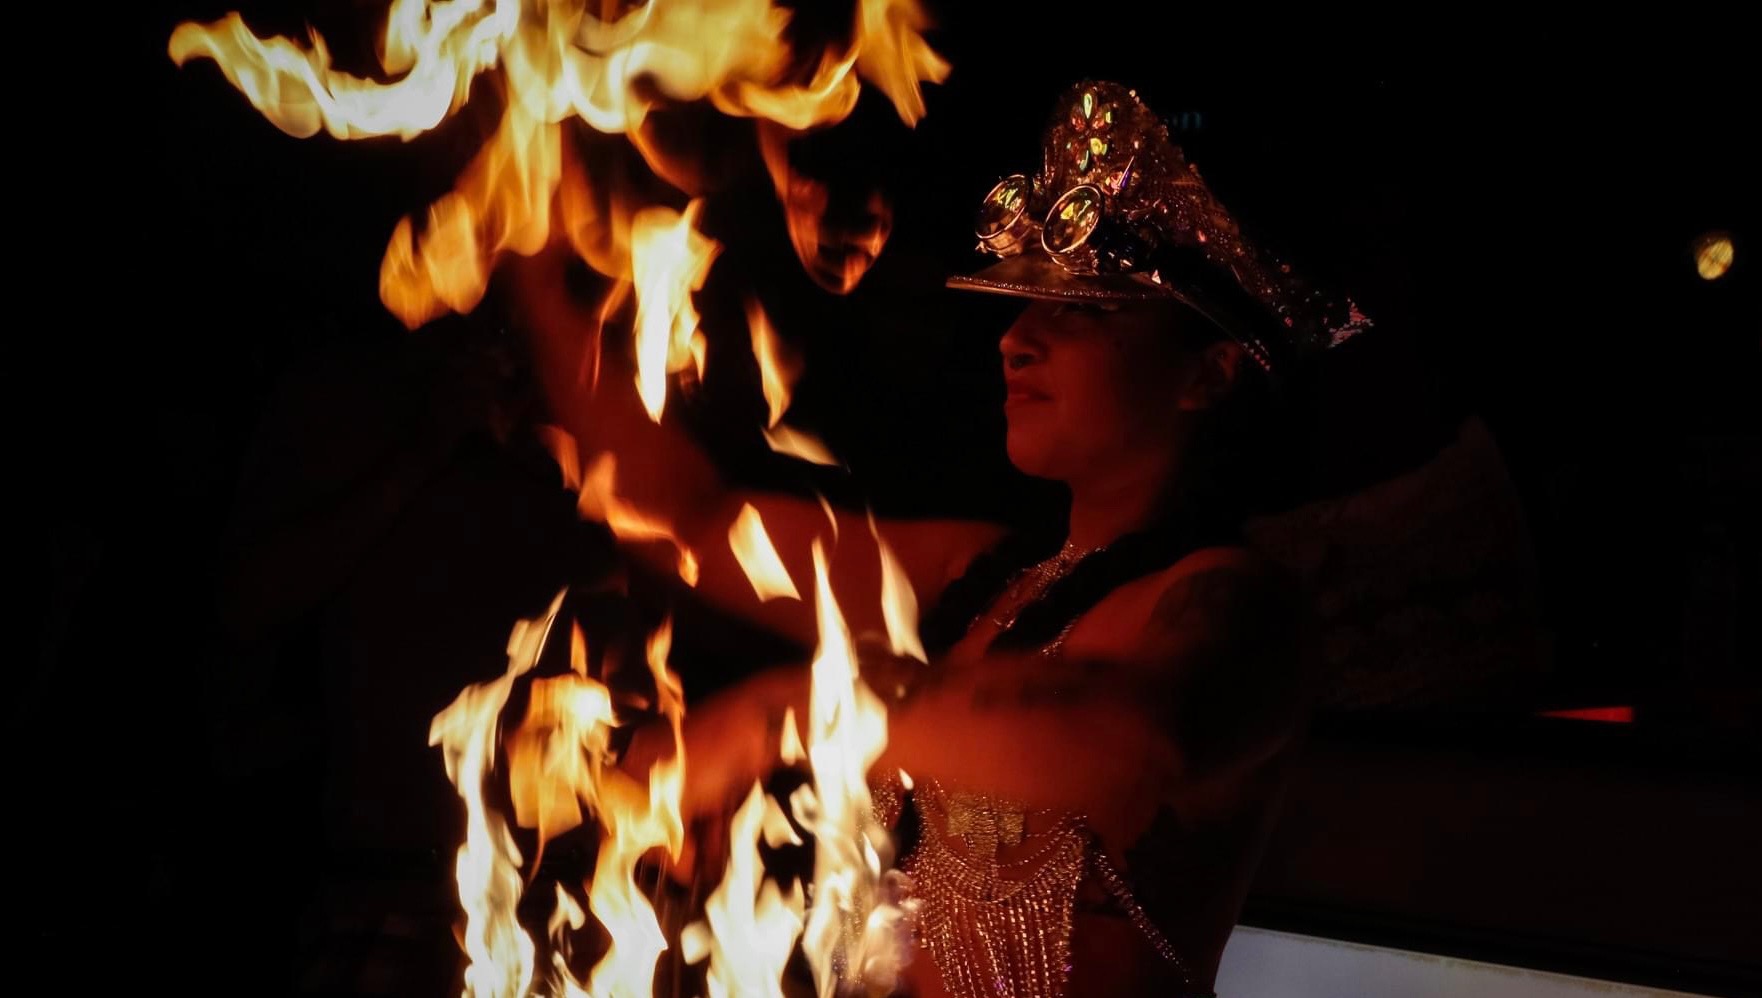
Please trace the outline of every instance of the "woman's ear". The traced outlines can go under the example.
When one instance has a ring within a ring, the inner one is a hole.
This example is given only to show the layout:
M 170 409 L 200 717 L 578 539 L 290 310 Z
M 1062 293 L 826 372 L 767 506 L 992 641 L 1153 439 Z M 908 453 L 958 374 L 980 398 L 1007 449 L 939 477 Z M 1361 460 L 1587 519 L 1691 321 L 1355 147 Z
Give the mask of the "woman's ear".
M 1206 345 L 1198 354 L 1193 376 L 1179 396 L 1178 407 L 1181 411 L 1194 411 L 1212 408 L 1228 396 L 1236 383 L 1246 351 L 1232 340 L 1221 340 Z

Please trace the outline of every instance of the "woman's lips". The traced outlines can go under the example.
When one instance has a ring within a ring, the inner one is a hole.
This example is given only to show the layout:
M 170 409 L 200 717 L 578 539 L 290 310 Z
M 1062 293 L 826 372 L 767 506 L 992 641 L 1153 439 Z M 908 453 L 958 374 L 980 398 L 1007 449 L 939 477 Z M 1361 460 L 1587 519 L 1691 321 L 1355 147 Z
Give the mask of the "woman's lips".
M 1015 406 L 1049 401 L 1051 396 L 1035 387 L 1024 382 L 1011 380 L 1006 382 L 1007 388 L 1005 404 L 1009 406 Z

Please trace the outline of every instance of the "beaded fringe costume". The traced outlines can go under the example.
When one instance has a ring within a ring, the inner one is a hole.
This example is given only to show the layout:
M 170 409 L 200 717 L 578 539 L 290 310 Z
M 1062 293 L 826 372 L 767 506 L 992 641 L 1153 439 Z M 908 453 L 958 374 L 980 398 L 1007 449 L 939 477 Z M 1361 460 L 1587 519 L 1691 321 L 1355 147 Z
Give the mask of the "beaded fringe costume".
M 910 795 L 920 820 L 921 839 L 901 867 L 911 878 L 918 905 L 916 933 L 920 946 L 929 952 L 948 990 L 959 998 L 1062 998 L 1070 972 L 1074 906 L 1084 876 L 1094 876 L 1109 899 L 1180 974 L 1192 995 L 1192 975 L 1174 948 L 1148 917 L 1080 815 L 1027 809 L 992 796 L 948 789 L 935 780 L 925 780 Z M 1006 631 L 1021 610 L 1091 553 L 1067 546 L 1052 557 L 1019 573 L 998 601 L 991 620 Z M 887 827 L 894 827 L 904 806 L 903 785 L 895 781 L 873 789 L 877 817 Z M 1056 656 L 1065 637 L 1062 631 L 1041 653 Z M 1030 847 L 1004 863 L 998 853 L 1027 843 Z M 950 848 L 954 837 L 963 840 L 964 852 Z

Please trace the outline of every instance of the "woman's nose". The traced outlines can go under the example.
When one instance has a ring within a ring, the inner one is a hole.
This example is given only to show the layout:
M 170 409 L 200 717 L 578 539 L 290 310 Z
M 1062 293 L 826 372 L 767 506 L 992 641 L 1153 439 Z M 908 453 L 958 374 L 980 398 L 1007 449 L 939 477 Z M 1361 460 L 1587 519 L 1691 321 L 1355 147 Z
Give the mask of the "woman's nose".
M 1029 307 L 1005 332 L 1000 342 L 999 348 L 1005 364 L 1010 370 L 1018 370 L 1043 361 L 1046 355 L 1046 342 L 1040 308 Z

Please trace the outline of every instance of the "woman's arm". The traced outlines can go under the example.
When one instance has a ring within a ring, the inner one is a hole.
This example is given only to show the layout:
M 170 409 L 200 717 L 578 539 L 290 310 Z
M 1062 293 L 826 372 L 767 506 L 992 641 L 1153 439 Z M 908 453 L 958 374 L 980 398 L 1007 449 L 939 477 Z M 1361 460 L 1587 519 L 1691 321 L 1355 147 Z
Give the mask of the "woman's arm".
M 704 599 L 722 609 L 809 645 L 814 638 L 812 543 L 820 537 L 829 555 L 832 586 L 853 633 L 881 632 L 882 561 L 867 517 L 846 512 L 829 513 L 819 502 L 794 497 L 729 489 L 697 444 L 674 422 L 655 423 L 641 406 L 621 347 L 597 343 L 598 313 L 571 294 L 562 277 L 567 252 L 555 249 L 513 262 L 507 270 L 519 324 L 527 330 L 551 417 L 574 440 L 576 472 L 592 470 L 604 454 L 612 456 L 610 489 L 619 503 L 664 527 L 690 550 L 698 565 L 697 590 Z M 968 520 L 885 521 L 877 526 L 921 605 L 930 605 L 975 556 L 1001 537 L 1001 528 Z M 729 534 L 743 508 L 750 506 L 757 514 L 801 598 L 760 599 L 734 555 Z M 677 571 L 680 556 L 674 542 L 649 540 L 629 543 L 626 548 L 640 561 L 666 574 Z
M 1142 634 L 1123 636 L 1133 648 L 1121 659 L 1051 660 L 1031 655 L 990 656 L 960 668 L 939 662 L 924 668 L 923 679 L 889 714 L 888 748 L 875 767 L 876 776 L 902 769 L 915 779 L 929 777 L 1040 807 L 1083 813 L 1099 827 L 1116 827 L 1181 785 L 1197 786 L 1263 759 L 1295 732 L 1309 691 L 1299 661 L 1294 595 L 1278 578 L 1240 559 L 1174 578 L 1161 596 L 1154 619 Z M 772 670 L 704 706 L 703 729 L 693 732 L 693 714 L 686 721 L 688 744 L 701 745 L 687 770 L 688 796 L 707 808 L 740 789 L 775 761 L 777 725 L 787 707 L 806 720 L 809 684 L 806 668 Z M 712 755 L 708 768 L 698 768 L 696 758 Z

